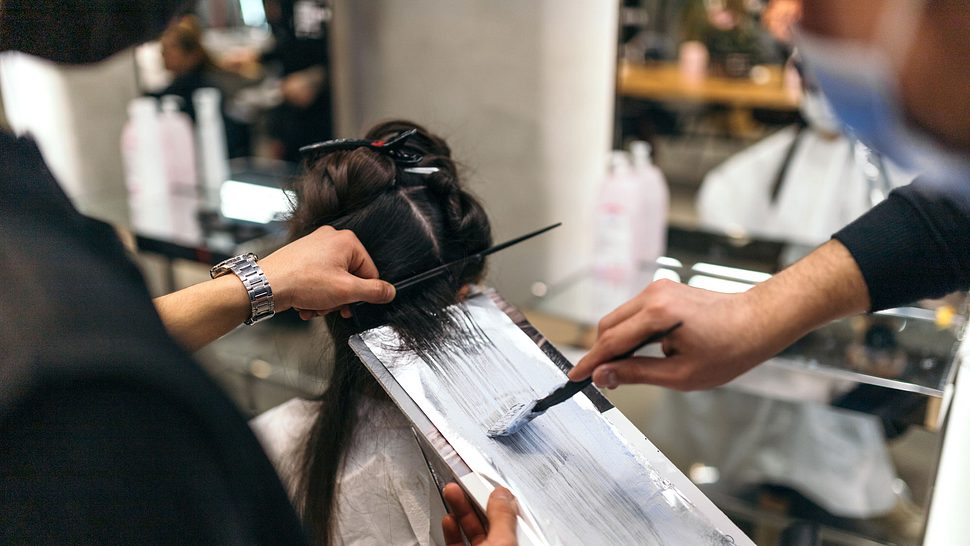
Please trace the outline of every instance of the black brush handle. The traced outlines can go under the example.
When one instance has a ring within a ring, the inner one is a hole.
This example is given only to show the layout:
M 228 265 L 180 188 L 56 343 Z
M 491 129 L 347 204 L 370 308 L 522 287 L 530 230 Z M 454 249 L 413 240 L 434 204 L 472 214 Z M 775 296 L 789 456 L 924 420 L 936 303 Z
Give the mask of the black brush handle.
M 533 412 L 540 412 L 545 411 L 552 407 L 569 399 L 587 387 L 592 384 L 592 375 L 588 378 L 580 381 L 570 381 L 536 403 Z M 640 344 L 629 351 L 611 360 L 613 361 L 629 359 L 639 350 L 648 345 L 659 341 L 673 332 L 682 326 L 683 322 L 678 322 L 668 329 L 656 333 L 650 336 Z
M 573 397 L 576 394 L 592 384 L 592 377 L 579 381 L 570 381 L 547 396 L 537 402 L 532 411 L 535 413 L 542 412 Z

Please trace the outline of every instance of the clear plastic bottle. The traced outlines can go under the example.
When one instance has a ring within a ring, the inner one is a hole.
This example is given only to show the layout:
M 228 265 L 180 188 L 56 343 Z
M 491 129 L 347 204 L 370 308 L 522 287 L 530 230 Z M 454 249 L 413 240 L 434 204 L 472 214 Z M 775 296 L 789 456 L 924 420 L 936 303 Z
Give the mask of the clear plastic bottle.
M 642 141 L 635 141 L 630 144 L 630 151 L 633 161 L 633 169 L 637 184 L 636 188 L 638 211 L 636 215 L 634 257 L 638 265 L 638 277 L 640 286 L 645 286 L 652 281 L 657 268 L 657 259 L 665 254 L 667 243 L 668 218 L 670 199 L 669 190 L 665 177 L 658 167 L 651 160 L 649 143 Z
M 228 155 L 225 129 L 220 107 L 221 97 L 220 90 L 213 88 L 200 88 L 193 93 L 193 102 L 196 116 L 197 143 L 199 171 L 201 175 L 203 194 L 208 205 L 214 208 L 218 208 L 221 185 L 229 178 Z
M 150 97 L 139 97 L 131 101 L 128 106 L 129 118 L 122 132 L 121 146 L 132 226 L 138 231 L 156 234 L 169 234 L 172 230 L 171 202 L 165 164 L 163 159 L 157 101 Z
M 161 142 L 168 180 L 173 192 L 179 195 L 196 195 L 198 186 L 198 180 L 196 166 L 195 134 L 192 122 L 188 115 L 180 110 L 180 97 L 169 95 L 161 97 L 161 113 L 159 117 L 159 121 L 161 132 Z
M 638 283 L 635 233 L 638 222 L 638 179 L 625 151 L 613 151 L 610 157 L 610 165 L 599 192 L 595 210 L 594 229 L 592 310 L 596 316 L 602 316 L 621 304 L 637 293 Z

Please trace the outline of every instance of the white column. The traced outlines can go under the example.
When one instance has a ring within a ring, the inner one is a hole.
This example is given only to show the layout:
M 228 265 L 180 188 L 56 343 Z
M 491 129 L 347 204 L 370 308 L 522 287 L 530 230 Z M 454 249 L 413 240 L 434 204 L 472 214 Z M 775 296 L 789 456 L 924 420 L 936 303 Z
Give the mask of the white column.
M 595 186 L 603 173 L 612 135 L 617 14 L 617 2 L 576 0 L 408 0 L 337 0 L 334 12 L 334 85 L 337 126 L 340 136 L 355 136 L 377 121 L 393 117 L 411 118 L 448 138 L 456 158 L 467 165 L 469 186 L 485 203 L 499 241 L 559 220 L 566 225 L 541 239 L 501 253 L 492 259 L 490 279 L 511 301 L 524 302 L 534 281 L 554 282 L 589 264 L 591 211 Z
M 958 350 L 957 363 L 959 367 L 945 423 L 940 459 L 934 483 L 932 496 L 927 518 L 924 546 L 946 546 L 958 544 L 970 544 L 970 518 L 967 513 L 967 508 L 970 503 L 970 337 L 965 336 Z

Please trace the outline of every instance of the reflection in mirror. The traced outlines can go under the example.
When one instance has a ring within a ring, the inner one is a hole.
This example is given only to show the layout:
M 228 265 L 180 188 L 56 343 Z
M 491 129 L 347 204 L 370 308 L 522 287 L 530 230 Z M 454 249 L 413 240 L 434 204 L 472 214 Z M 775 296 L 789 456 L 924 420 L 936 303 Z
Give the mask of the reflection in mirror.
M 333 134 L 329 40 L 332 11 L 330 0 L 201 0 L 174 19 L 159 40 L 140 46 L 136 52 L 139 82 L 144 93 L 159 97 L 170 95 L 177 97 L 180 109 L 195 121 L 194 92 L 208 86 L 218 90 L 229 157 L 259 157 L 298 162 L 300 147 L 331 138 Z
M 798 13 L 798 2 L 779 0 L 770 2 L 718 0 L 675 1 L 649 0 L 642 2 L 630 1 L 623 12 L 618 80 L 617 143 L 619 147 L 634 139 L 651 142 L 655 158 L 672 189 L 671 220 L 675 224 L 734 234 L 815 245 L 883 199 L 891 188 L 908 183 L 913 176 L 882 159 L 846 135 L 825 99 L 792 52 L 789 29 Z
M 909 183 L 915 177 L 857 142 L 844 128 L 791 45 L 791 28 L 801 14 L 801 0 L 623 0 L 619 21 L 615 149 L 629 149 L 632 142 L 645 141 L 670 193 L 668 244 L 663 253 L 686 267 L 663 266 L 683 282 L 717 291 L 742 291 L 801 256 L 884 199 L 893 188 Z M 953 378 L 953 351 L 965 326 L 960 295 L 883 315 L 842 320 L 814 333 L 725 388 L 689 395 L 661 390 L 641 424 L 660 448 L 729 514 L 749 523 L 756 543 L 775 544 L 781 529 L 768 522 L 774 516 L 799 517 L 821 524 L 826 543 L 853 544 L 872 541 L 915 545 L 922 528 L 924 508 L 939 447 L 940 397 Z M 539 308 L 561 317 L 596 290 L 596 273 L 570 286 L 550 286 Z M 587 310 L 585 324 L 596 324 Z

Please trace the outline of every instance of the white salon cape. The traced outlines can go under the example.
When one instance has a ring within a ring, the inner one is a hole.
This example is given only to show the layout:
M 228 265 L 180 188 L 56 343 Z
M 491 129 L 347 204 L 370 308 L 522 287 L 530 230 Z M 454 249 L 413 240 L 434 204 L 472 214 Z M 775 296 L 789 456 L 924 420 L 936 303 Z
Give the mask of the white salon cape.
M 874 206 L 870 198 L 868 184 L 856 159 L 852 143 L 843 136 L 831 137 L 809 128 L 799 132 L 797 127 L 787 127 L 733 156 L 707 174 L 699 191 L 696 204 L 700 224 L 705 227 L 728 232 L 742 231 L 758 237 L 814 245 L 827 241 L 831 235 Z M 886 161 L 890 187 L 896 187 L 908 183 L 914 178 Z M 787 158 L 788 162 L 776 196 L 772 198 L 773 188 Z M 799 140 L 792 154 L 788 154 L 796 135 Z
M 660 446 L 672 459 L 691 460 L 718 468 L 722 481 L 739 485 L 768 484 L 789 486 L 836 516 L 860 518 L 874 517 L 889 512 L 897 501 L 892 487 L 897 474 L 887 450 L 880 421 L 872 416 L 816 404 L 767 400 L 723 389 L 716 391 L 685 394 L 670 392 L 650 431 Z M 849 139 L 824 135 L 812 129 L 786 128 L 733 156 L 708 174 L 698 194 L 697 205 L 701 226 L 731 232 L 739 231 L 765 238 L 815 245 L 825 242 L 835 232 L 871 208 L 869 186 Z M 907 183 L 913 178 L 887 163 L 891 188 Z M 795 149 L 791 148 L 796 135 L 799 140 Z M 783 178 L 778 177 L 787 159 Z M 773 199 L 774 185 L 781 182 Z
M 444 544 L 440 523 L 445 511 L 440 497 L 429 474 L 426 463 L 413 435 L 408 421 L 398 409 L 388 402 L 369 400 L 358 409 L 361 418 L 351 446 L 346 455 L 344 468 L 339 476 L 336 498 L 336 536 L 338 544 L 368 546 L 428 546 Z M 254 418 L 250 424 L 292 495 L 296 467 L 300 452 L 316 414 L 317 402 L 293 399 Z

